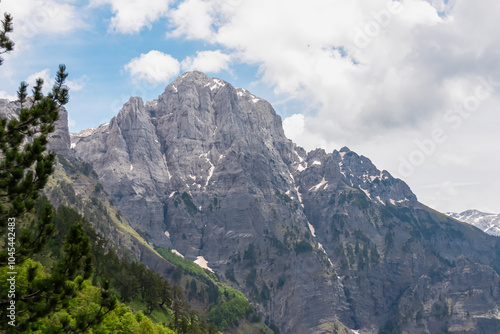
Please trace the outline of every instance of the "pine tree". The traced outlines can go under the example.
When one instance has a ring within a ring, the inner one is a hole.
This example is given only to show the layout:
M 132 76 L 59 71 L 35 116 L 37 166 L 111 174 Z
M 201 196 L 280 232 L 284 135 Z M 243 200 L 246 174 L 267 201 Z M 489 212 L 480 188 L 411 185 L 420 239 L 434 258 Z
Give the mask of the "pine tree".
M 183 329 L 185 322 L 187 318 L 187 314 L 189 307 L 187 303 L 184 298 L 181 288 L 176 284 L 173 289 L 172 311 L 174 318 L 174 330 L 178 333 L 183 333 Z
M 20 109 L 18 118 L 9 120 L 0 118 L 0 237 L 5 235 L 7 225 L 10 233 L 15 236 L 17 243 L 14 252 L 8 254 L 6 249 L 0 252 L 0 266 L 6 265 L 8 257 L 15 258 L 17 264 L 21 264 L 24 260 L 40 250 L 53 231 L 52 219 L 53 213 L 52 207 L 47 202 L 36 222 L 27 228 L 26 222 L 21 224 L 15 221 L 34 209 L 35 202 L 53 170 L 55 154 L 45 152 L 49 133 L 54 132 L 54 125 L 59 117 L 58 108 L 67 103 L 69 98 L 68 89 L 64 84 L 68 75 L 65 71 L 65 65 L 60 65 L 52 91 L 45 97 L 42 92 L 43 80 L 38 78 L 33 89 L 33 96 L 28 98 L 27 89 L 28 85 L 24 82 L 21 83 L 18 94 Z M 15 43 L 6 35 L 13 31 L 11 14 L 5 13 L 0 29 L 0 54 L 12 51 Z M 0 57 L 0 64 L 4 61 Z
M 159 291 L 160 303 L 159 305 L 161 308 L 170 307 L 172 302 L 171 288 L 169 283 L 167 280 L 160 277 L 160 286 Z
M 13 50 L 14 44 L 12 40 L 7 36 L 7 34 L 13 31 L 12 22 L 12 16 L 9 14 L 5 13 L 4 16 L 4 20 L 1 21 L 0 40 L 0 54 L 3 54 L 9 52 Z M 3 61 L 3 57 L 0 57 L 0 65 L 2 65 Z
M 143 294 L 143 300 L 146 305 L 146 315 L 150 315 L 160 304 L 161 300 L 160 295 L 161 283 L 162 279 L 159 275 L 151 271 L 147 271 L 144 277 L 144 284 L 146 287 Z
M 22 81 L 18 94 L 21 109 L 18 119 L 0 119 L 0 235 L 5 235 L 7 222 L 15 222 L 18 245 L 15 253 L 16 263 L 20 264 L 28 257 L 41 250 L 47 239 L 53 232 L 51 221 L 54 211 L 48 202 L 39 218 L 32 227 L 19 220 L 28 212 L 32 211 L 40 192 L 46 184 L 50 175 L 53 171 L 55 159 L 55 152 L 47 153 L 46 148 L 49 133 L 54 132 L 54 124 L 59 118 L 58 108 L 68 102 L 68 88 L 63 84 L 67 76 L 64 65 L 60 65 L 56 78 L 56 82 L 50 94 L 43 96 L 42 91 L 43 79 L 38 79 L 33 91 L 33 96 L 27 99 L 27 84 Z M 6 265 L 9 256 L 5 249 L 0 253 L 0 266 Z
M 64 243 L 62 255 L 56 262 L 49 275 L 43 272 L 39 264 L 31 260 L 34 254 L 38 254 L 54 231 L 53 217 L 55 213 L 53 208 L 46 200 L 35 213 L 35 204 L 54 169 L 55 153 L 46 151 L 49 134 L 54 131 L 55 123 L 59 117 L 59 107 L 67 103 L 69 98 L 68 89 L 64 83 L 68 75 L 64 65 L 60 65 L 51 92 L 46 96 L 42 93 L 43 79 L 37 79 L 32 91 L 32 96 L 28 97 L 27 84 L 22 82 L 18 92 L 19 112 L 18 117 L 9 120 L 0 118 L 0 237 L 4 246 L 0 252 L 0 268 L 2 272 L 22 270 L 24 275 L 18 277 L 18 281 L 26 280 L 25 284 L 17 286 L 15 296 L 8 296 L 4 288 L 0 293 L 0 327 L 8 333 L 18 333 L 30 331 L 43 330 L 41 320 L 56 312 L 66 309 L 78 290 L 82 288 L 84 280 L 89 278 L 92 272 L 89 242 L 80 224 L 71 227 Z M 72 332 L 82 332 L 91 326 L 99 323 L 104 315 L 115 307 L 117 301 L 104 283 L 99 300 L 100 308 L 97 313 L 80 318 L 73 327 Z M 12 32 L 12 17 L 6 13 L 0 29 L 0 54 L 12 51 L 14 44 L 6 34 Z M 7 308 L 15 301 L 16 319 L 7 325 L 9 312 Z

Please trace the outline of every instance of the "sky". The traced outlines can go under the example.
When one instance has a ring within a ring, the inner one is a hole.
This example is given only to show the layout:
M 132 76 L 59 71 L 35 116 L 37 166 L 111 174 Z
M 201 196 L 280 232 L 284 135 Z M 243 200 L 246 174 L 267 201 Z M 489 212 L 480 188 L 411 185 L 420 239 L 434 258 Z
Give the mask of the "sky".
M 500 213 L 500 36 L 497 32 L 500 1 L 434 0 L 175 0 L 1 0 L 0 11 L 13 14 L 15 51 L 2 56 L 5 60 L 0 69 L 0 98 L 14 99 L 20 82 L 24 80 L 32 85 L 37 77 L 43 78 L 48 89 L 59 64 L 64 62 L 69 73 L 70 101 L 68 105 L 70 131 L 75 132 L 108 122 L 131 96 L 141 96 L 146 102 L 155 99 L 171 81 L 186 71 L 197 70 L 229 82 L 269 101 L 283 120 L 286 136 L 309 151 L 319 147 L 329 151 L 345 146 L 371 159 L 376 166 L 407 182 L 422 203 L 443 212 L 472 209 Z

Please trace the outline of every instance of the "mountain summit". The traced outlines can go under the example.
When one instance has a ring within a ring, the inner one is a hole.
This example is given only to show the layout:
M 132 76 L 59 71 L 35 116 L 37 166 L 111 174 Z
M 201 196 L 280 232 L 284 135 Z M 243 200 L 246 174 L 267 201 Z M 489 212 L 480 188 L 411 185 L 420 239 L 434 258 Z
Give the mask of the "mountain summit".
M 332 333 L 345 326 L 360 333 L 437 333 L 445 329 L 452 333 L 493 333 L 500 328 L 500 277 L 500 241 L 474 228 L 434 211 L 420 203 L 407 185 L 387 172 L 378 170 L 369 159 L 345 148 L 328 153 L 321 149 L 307 152 L 285 137 L 280 118 L 269 103 L 220 79 L 211 78 L 200 72 L 188 72 L 173 81 L 156 100 L 144 103 L 141 98 L 132 97 L 109 123 L 71 136 L 72 154 L 92 165 L 106 191 L 138 232 L 156 247 L 169 248 L 189 259 L 203 264 L 246 294 L 264 314 L 266 322 L 275 324 L 282 333 Z

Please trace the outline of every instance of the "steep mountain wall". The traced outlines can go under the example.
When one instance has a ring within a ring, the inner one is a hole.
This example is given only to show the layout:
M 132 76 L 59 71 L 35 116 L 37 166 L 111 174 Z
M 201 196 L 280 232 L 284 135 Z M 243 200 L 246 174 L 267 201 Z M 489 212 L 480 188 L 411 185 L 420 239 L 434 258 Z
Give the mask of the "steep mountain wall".
M 191 72 L 183 75 L 170 84 L 156 100 L 144 104 L 140 98 L 131 98 L 110 123 L 72 136 L 73 151 L 76 156 L 92 164 L 106 190 L 137 231 L 155 246 L 171 248 L 192 260 L 202 257 L 210 268 L 244 291 L 263 310 L 267 321 L 275 323 L 283 333 L 330 333 L 342 323 L 361 333 L 394 332 L 437 333 L 445 329 L 453 333 L 489 333 L 500 325 L 499 303 L 500 242 L 472 227 L 449 218 L 422 205 L 404 182 L 394 178 L 386 171 L 379 171 L 368 159 L 345 148 L 330 154 L 321 149 L 307 153 L 284 136 L 280 118 L 269 103 L 242 89 L 236 89 L 225 81 L 210 78 L 199 72 Z

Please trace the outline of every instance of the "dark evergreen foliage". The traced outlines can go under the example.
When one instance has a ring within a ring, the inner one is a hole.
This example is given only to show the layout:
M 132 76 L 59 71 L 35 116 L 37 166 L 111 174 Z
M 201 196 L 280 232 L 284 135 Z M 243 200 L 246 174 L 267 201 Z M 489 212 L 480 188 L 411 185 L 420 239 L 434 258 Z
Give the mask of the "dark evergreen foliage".
M 54 169 L 55 153 L 45 151 L 49 134 L 54 131 L 54 125 L 59 117 L 59 108 L 68 102 L 69 96 L 68 89 L 64 83 L 68 75 L 64 65 L 60 65 L 52 91 L 45 97 L 42 92 L 43 80 L 38 78 L 32 92 L 32 96 L 28 98 L 26 82 L 22 82 L 18 92 L 20 107 L 18 118 L 0 120 L 0 237 L 4 238 L 7 231 L 16 236 L 9 247 L 4 247 L 0 253 L 0 267 L 6 266 L 14 257 L 15 267 L 26 272 L 26 276 L 19 277 L 18 280 L 26 280 L 25 285 L 17 287 L 15 299 L 16 311 L 16 321 L 7 326 L 7 307 L 13 299 L 7 298 L 6 291 L 2 291 L 0 298 L 0 325 L 8 332 L 17 333 L 40 330 L 44 328 L 41 320 L 52 314 L 68 307 L 71 301 L 83 287 L 84 280 L 91 276 L 92 268 L 88 239 L 80 223 L 76 222 L 69 229 L 52 267 L 49 274 L 44 273 L 39 264 L 30 259 L 41 253 L 55 230 L 53 220 L 55 213 L 53 207 L 45 200 L 40 200 L 35 211 L 36 201 Z M 100 307 L 97 312 L 78 316 L 73 323 L 63 321 L 57 332 L 76 333 L 85 331 L 90 327 L 99 323 L 104 315 L 112 310 L 116 304 L 115 298 L 109 291 L 109 286 L 105 282 L 100 295 Z M 0 34 L 0 54 L 13 50 L 14 43 L 8 38 L 7 33 L 12 32 L 12 17 L 5 13 Z M 7 226 L 8 221 L 15 221 L 15 226 Z
M 4 53 L 12 51 L 14 46 L 14 42 L 7 36 L 7 34 L 12 32 L 13 31 L 12 22 L 13 20 L 11 15 L 6 13 L 5 12 L 4 17 L 5 18 L 1 21 L 0 40 L 0 54 L 4 54 Z M 0 65 L 2 65 L 3 61 L 3 57 L 0 57 Z
M 26 91 L 27 85 L 23 82 L 18 93 L 21 108 L 18 119 L 0 119 L 0 235 L 4 235 L 8 218 L 23 218 L 26 213 L 31 212 L 34 208 L 35 202 L 53 170 L 55 154 L 45 152 L 49 133 L 54 132 L 54 124 L 59 118 L 58 107 L 68 102 L 68 88 L 63 84 L 67 76 L 64 65 L 60 65 L 56 78 L 56 82 L 51 93 L 44 97 L 41 92 L 43 80 L 39 79 L 33 90 L 33 95 L 30 99 L 29 108 L 25 107 L 28 101 Z M 21 224 L 17 224 L 18 243 L 15 256 L 19 264 L 40 250 L 53 232 L 53 226 L 51 226 L 52 208 L 48 204 L 33 226 L 22 228 Z M 5 249 L 0 254 L 0 267 L 6 264 L 7 254 Z

